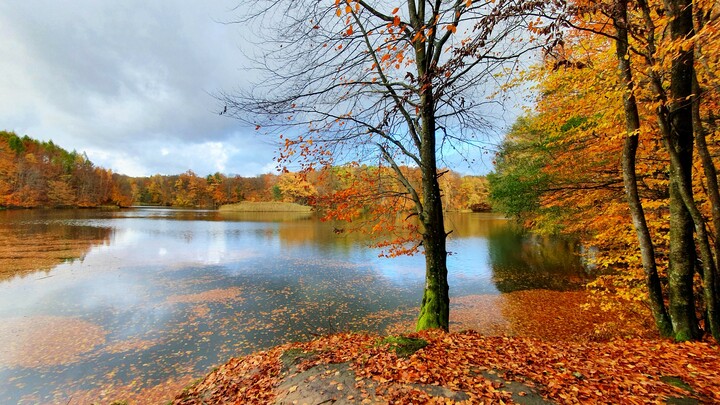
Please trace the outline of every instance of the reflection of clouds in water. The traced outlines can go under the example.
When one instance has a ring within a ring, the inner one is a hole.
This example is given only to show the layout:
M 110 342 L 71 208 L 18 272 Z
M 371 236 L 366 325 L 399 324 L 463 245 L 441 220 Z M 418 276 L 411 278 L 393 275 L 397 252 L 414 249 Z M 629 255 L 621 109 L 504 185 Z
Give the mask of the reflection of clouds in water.
M 470 282 L 483 284 L 482 292 L 487 293 L 499 293 L 491 281 L 493 275 L 487 239 L 483 238 L 456 238 L 448 241 L 448 251 L 457 253 L 448 256 L 448 277 L 451 285 L 459 285 Z M 385 279 L 399 285 L 405 285 L 409 283 L 423 283 L 425 276 L 425 257 L 422 253 L 411 256 L 401 256 L 393 258 L 387 258 L 377 257 L 378 249 L 368 259 L 375 269 L 379 271 Z
M 198 252 L 191 252 L 187 254 L 181 254 L 175 253 L 152 264 L 155 265 L 162 265 L 164 270 L 183 270 L 188 268 L 210 266 L 221 266 L 231 274 L 235 273 L 232 269 L 237 269 L 243 262 L 263 256 L 263 254 L 254 249 L 232 250 L 213 252 L 202 254 Z
M 454 253 L 448 256 L 448 266 L 451 277 L 456 276 L 464 278 L 479 278 L 488 279 L 492 277 L 492 267 L 487 239 L 483 238 L 465 238 L 461 239 L 454 239 L 448 243 L 448 250 Z
M 264 253 L 258 250 L 259 247 L 265 248 L 269 247 L 269 243 L 256 243 L 258 236 L 254 233 L 243 232 L 237 229 L 227 229 L 237 224 L 222 222 L 199 222 L 204 225 L 201 231 L 193 227 L 197 223 L 181 221 L 172 222 L 164 221 L 148 221 L 155 227 L 119 228 L 111 245 L 99 247 L 90 251 L 85 259 L 88 265 L 100 266 L 116 257 L 122 257 L 122 267 L 144 265 L 161 266 L 175 268 L 179 267 L 203 265 L 223 265 L 259 256 Z
M 313 222 L 293 223 L 212 221 L 203 213 L 165 210 L 157 218 L 154 211 L 120 211 L 119 218 L 104 221 L 102 225 L 116 229 L 111 245 L 94 248 L 83 261 L 60 265 L 44 279 L 30 278 L 0 285 L 0 318 L 41 314 L 52 315 L 77 315 L 106 328 L 111 346 L 105 350 L 122 353 L 121 358 L 108 358 L 101 348 L 93 352 L 94 359 L 87 359 L 87 367 L 108 371 L 137 369 L 137 375 L 151 379 L 162 373 L 184 368 L 187 361 L 196 363 L 194 372 L 202 373 L 208 366 L 244 350 L 255 350 L 283 340 L 294 340 L 322 330 L 346 326 L 363 330 L 375 330 L 396 319 L 406 319 L 412 325 L 424 282 L 425 259 L 423 255 L 390 259 L 377 257 L 378 251 L 366 248 L 362 240 L 334 234 L 330 225 Z M 489 250 L 498 248 L 486 239 L 487 231 L 468 217 L 466 232 L 455 232 L 447 250 L 458 253 L 448 257 L 451 296 L 496 294 Z M 29 388 L 50 392 L 70 379 L 67 373 L 57 379 L 30 376 L 22 380 Z M 515 260 L 520 258 L 521 245 L 515 243 L 500 252 Z M 466 315 L 478 324 L 479 305 L 466 304 Z M 137 347 L 138 353 L 123 352 L 125 347 Z M 489 317 L 486 322 L 492 328 L 499 322 Z M 123 382 L 110 377 L 104 380 L 109 384 Z M 493 261 L 497 261 L 498 251 L 492 251 Z M 168 367 L 151 367 L 161 363 Z
M 228 236 L 226 232 L 227 223 L 219 221 L 217 222 L 212 222 L 208 231 L 209 241 L 207 248 L 206 259 L 205 264 L 219 264 L 225 262 L 225 254 L 228 252 L 227 243 Z
M 148 284 L 146 279 L 139 275 L 131 273 L 103 276 L 88 280 L 81 285 L 81 299 L 77 301 L 83 310 L 88 313 L 95 313 L 99 310 L 111 308 L 114 314 L 124 314 L 122 328 L 116 331 L 117 337 L 127 337 L 142 334 L 155 328 L 161 328 L 173 315 L 172 309 L 164 305 L 154 305 L 153 302 L 157 299 L 155 287 Z
M 379 271 L 384 278 L 396 284 L 404 285 L 408 283 L 424 281 L 425 269 L 424 256 L 417 255 L 412 257 L 382 258 L 378 257 L 372 260 L 373 267 Z
M 147 301 L 148 292 L 142 280 L 138 280 L 133 277 L 123 276 L 100 275 L 84 281 L 82 287 L 86 293 L 82 295 L 79 304 L 86 309 L 91 310 L 106 306 L 122 308 L 134 307 Z
M 142 233 L 138 231 L 131 228 L 118 228 L 113 235 L 113 246 L 127 246 L 136 245 L 141 238 L 142 240 Z

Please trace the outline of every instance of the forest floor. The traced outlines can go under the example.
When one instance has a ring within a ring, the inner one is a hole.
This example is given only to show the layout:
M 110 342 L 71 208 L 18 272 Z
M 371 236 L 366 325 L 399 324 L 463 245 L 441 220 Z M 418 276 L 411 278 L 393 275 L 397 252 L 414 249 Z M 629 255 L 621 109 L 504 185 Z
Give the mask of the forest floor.
M 377 404 L 444 404 L 451 403 L 484 404 L 519 403 L 524 404 L 583 403 L 641 404 L 652 403 L 688 404 L 720 402 L 720 347 L 708 342 L 677 343 L 655 338 L 615 338 L 602 342 L 583 340 L 573 341 L 501 336 L 486 336 L 473 331 L 456 332 L 425 331 L 401 337 L 385 338 L 363 334 L 336 334 L 301 343 L 290 343 L 240 358 L 233 358 L 176 397 L 173 404 Z

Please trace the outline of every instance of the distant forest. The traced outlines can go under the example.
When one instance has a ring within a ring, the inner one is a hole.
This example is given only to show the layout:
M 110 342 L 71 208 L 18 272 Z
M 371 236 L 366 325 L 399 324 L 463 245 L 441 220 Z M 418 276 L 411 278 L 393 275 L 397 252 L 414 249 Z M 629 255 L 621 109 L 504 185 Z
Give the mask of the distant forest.
M 279 201 L 309 204 L 320 195 L 333 190 L 333 177 L 326 172 L 265 174 L 254 177 L 229 176 L 219 173 L 201 177 L 190 171 L 176 175 L 155 175 L 148 177 L 131 177 L 115 173 L 110 170 L 95 166 L 84 153 L 69 152 L 50 141 L 44 142 L 10 132 L 0 130 L 0 207 L 10 208 L 59 207 L 85 207 L 147 205 L 207 208 L 215 208 L 221 205 L 246 201 Z M 445 207 L 449 210 L 471 209 L 480 211 L 489 210 L 487 180 L 482 176 L 462 176 L 449 170 L 440 177 Z M 420 172 L 413 168 L 405 167 L 409 178 L 418 178 Z M 347 168 L 333 168 L 345 172 L 359 169 Z

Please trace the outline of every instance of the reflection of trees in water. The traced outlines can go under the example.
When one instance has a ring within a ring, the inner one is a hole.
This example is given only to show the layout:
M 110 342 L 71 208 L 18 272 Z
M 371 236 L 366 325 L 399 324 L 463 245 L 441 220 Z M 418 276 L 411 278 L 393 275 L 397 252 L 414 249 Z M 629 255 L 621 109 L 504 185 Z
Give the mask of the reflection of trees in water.
M 6 214 L 0 222 L 0 280 L 8 279 L 18 275 L 23 275 L 42 270 L 47 271 L 59 264 L 64 262 L 82 259 L 92 247 L 109 243 L 112 233 L 112 228 L 72 224 L 72 222 L 43 220 L 41 214 L 25 214 L 22 221 L 18 214 Z
M 510 221 L 496 214 L 488 213 L 445 213 L 445 221 L 447 230 L 453 231 L 449 238 L 458 237 L 489 237 L 489 235 L 499 229 L 505 229 L 510 225 Z
M 572 341 L 605 340 L 623 337 L 649 337 L 656 336 L 652 325 L 647 323 L 647 314 L 636 313 L 620 307 L 607 311 L 600 310 L 587 291 L 552 291 L 539 289 L 519 291 L 497 295 L 473 295 L 453 298 L 451 302 L 451 330 L 472 329 L 486 335 L 510 335 L 536 338 L 548 341 Z M 406 330 L 411 330 L 412 324 L 408 323 Z M 584 309 L 587 304 L 590 308 Z
M 493 281 L 498 289 L 505 293 L 514 291 L 532 289 L 571 290 L 581 288 L 589 277 L 580 260 L 578 243 L 569 239 L 535 235 L 523 233 L 510 223 L 506 226 L 495 228 L 489 234 L 488 238 L 489 252 L 493 273 Z
M 590 295 L 585 291 L 567 291 L 525 290 L 502 295 L 503 299 L 498 301 L 500 311 L 509 324 L 509 335 L 532 337 L 548 341 L 572 341 L 605 340 L 620 338 L 646 338 L 656 336 L 651 325 L 647 325 L 647 314 L 641 314 L 619 307 L 605 312 L 592 302 Z M 588 304 L 589 308 L 583 309 Z

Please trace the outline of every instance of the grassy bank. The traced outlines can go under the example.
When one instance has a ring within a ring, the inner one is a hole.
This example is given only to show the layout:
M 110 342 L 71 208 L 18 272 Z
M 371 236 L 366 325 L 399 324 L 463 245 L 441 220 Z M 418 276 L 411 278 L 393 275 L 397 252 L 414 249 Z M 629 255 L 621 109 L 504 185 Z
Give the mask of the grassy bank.
M 241 203 L 222 205 L 219 209 L 220 211 L 233 212 L 311 212 L 313 208 L 295 203 L 277 202 L 241 202 Z

